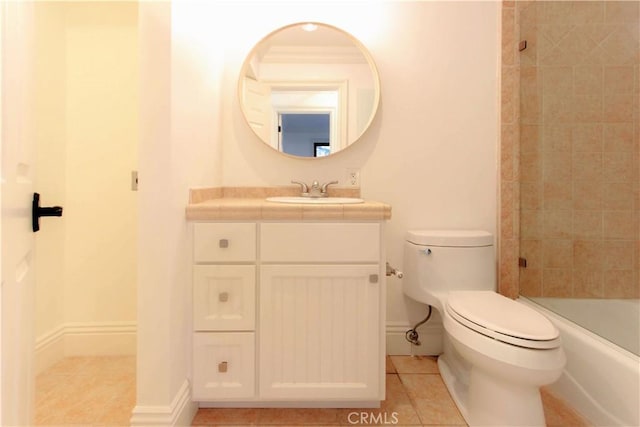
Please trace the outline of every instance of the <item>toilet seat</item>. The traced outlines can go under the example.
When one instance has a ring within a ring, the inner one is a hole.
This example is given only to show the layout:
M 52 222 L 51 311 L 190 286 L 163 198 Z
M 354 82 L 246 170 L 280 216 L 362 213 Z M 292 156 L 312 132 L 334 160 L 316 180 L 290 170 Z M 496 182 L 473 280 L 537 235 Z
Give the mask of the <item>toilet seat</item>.
M 502 342 L 525 348 L 536 349 L 554 349 L 560 346 L 559 331 L 548 319 L 529 307 L 525 306 L 492 291 L 451 291 L 448 296 L 446 306 L 447 313 L 457 322 L 479 333 Z

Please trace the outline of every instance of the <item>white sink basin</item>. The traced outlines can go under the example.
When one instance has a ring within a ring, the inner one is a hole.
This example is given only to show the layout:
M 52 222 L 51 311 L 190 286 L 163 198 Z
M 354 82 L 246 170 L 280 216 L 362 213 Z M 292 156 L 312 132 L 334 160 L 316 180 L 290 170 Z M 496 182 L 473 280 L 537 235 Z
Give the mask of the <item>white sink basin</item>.
M 313 198 L 309 197 L 293 196 L 280 196 L 278 197 L 269 197 L 265 200 L 272 202 L 280 203 L 301 204 L 351 204 L 362 203 L 365 201 L 359 198 L 341 197 L 321 197 Z

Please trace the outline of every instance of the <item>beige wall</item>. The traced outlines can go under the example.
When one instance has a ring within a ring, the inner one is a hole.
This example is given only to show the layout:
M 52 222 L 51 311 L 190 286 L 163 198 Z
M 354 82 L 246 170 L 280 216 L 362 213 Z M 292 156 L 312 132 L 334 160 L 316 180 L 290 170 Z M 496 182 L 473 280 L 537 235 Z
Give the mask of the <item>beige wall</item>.
M 62 219 L 44 219 L 41 231 L 36 236 L 37 256 L 37 340 L 46 342 L 60 332 L 79 327 L 89 336 L 108 327 L 136 324 L 136 194 L 130 190 L 130 171 L 137 169 L 138 87 L 137 5 L 133 3 L 90 4 L 47 2 L 37 4 L 37 113 L 38 173 L 35 190 L 41 192 L 44 204 L 60 204 L 65 208 Z M 91 342 L 91 348 L 67 348 L 71 353 L 87 351 L 131 352 L 133 341 L 129 338 L 122 348 L 111 348 Z M 102 336 L 102 344 L 109 340 L 109 336 Z
M 135 319 L 136 245 L 136 193 L 130 190 L 130 173 L 137 168 L 138 108 L 138 61 L 136 4 L 116 3 L 107 7 L 92 4 L 67 8 L 66 55 L 66 173 L 66 246 L 65 311 L 68 321 L 85 322 L 98 322 Z
M 508 185 L 514 185 L 519 180 L 521 255 L 527 259 L 528 267 L 519 271 L 519 292 L 528 296 L 607 298 L 636 298 L 640 296 L 639 258 L 638 254 L 639 190 L 638 88 L 640 79 L 638 72 L 639 57 L 638 42 L 640 12 L 638 2 L 539 2 L 514 5 L 504 2 L 503 15 L 513 17 L 515 35 L 520 28 L 520 39 L 527 39 L 528 46 L 511 67 L 503 61 L 503 70 L 521 78 L 511 86 L 516 92 L 520 83 L 518 110 L 519 130 L 514 129 L 518 121 L 505 122 L 503 102 L 503 129 L 513 125 L 508 136 L 519 134 L 520 145 L 516 146 L 517 137 L 503 139 L 505 151 L 519 154 L 518 173 Z M 516 216 L 515 200 L 511 214 L 502 207 L 503 228 Z M 515 164 L 502 151 L 503 180 L 507 169 Z M 516 270 L 509 278 L 509 289 L 518 288 Z M 513 272 L 513 264 L 501 266 L 503 270 Z M 512 99 L 517 100 L 518 94 L 512 93 Z

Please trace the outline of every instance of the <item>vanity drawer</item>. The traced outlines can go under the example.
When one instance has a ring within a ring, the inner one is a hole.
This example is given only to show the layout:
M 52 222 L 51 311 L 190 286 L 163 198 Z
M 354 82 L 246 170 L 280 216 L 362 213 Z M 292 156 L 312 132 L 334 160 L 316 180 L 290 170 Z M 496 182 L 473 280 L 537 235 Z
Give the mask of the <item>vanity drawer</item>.
M 256 273 L 254 265 L 194 265 L 194 287 L 193 296 L 194 330 L 198 331 L 251 330 L 255 329 L 255 289 Z
M 217 262 L 248 262 L 255 261 L 256 257 L 256 223 L 194 223 L 194 260 L 196 263 Z
M 193 334 L 193 375 L 192 398 L 196 401 L 201 400 L 205 401 L 210 400 L 226 399 L 251 398 L 255 396 L 255 336 L 253 332 L 221 333 L 211 333 L 203 332 Z
M 266 262 L 311 262 L 315 263 L 328 262 L 373 262 L 378 263 L 380 259 L 380 225 L 376 223 L 265 223 L 261 225 L 260 245 L 261 261 Z

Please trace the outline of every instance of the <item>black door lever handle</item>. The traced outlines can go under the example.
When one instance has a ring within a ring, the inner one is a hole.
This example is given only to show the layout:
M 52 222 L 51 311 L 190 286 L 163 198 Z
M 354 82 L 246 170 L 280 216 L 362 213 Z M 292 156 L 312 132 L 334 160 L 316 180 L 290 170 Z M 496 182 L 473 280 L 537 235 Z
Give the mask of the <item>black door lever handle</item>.
M 63 212 L 63 208 L 59 206 L 47 207 L 40 207 L 40 197 L 39 193 L 34 193 L 32 204 L 32 226 L 33 232 L 39 231 L 39 218 L 47 216 L 54 216 L 61 217 Z

